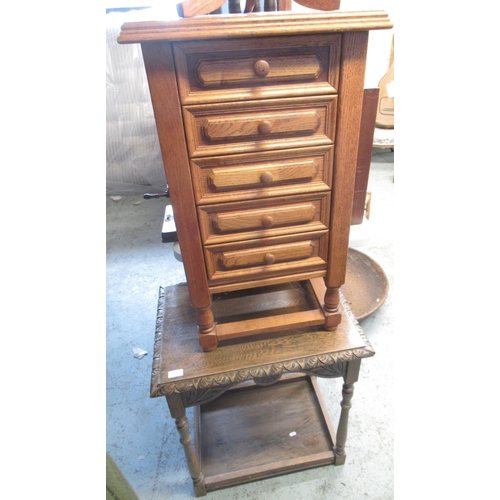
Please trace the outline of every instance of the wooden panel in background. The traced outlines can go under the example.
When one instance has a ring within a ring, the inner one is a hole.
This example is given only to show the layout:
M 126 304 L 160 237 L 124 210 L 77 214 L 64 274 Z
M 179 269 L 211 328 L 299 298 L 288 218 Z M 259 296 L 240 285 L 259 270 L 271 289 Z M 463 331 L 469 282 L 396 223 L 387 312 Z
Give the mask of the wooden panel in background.
M 364 94 L 359 138 L 358 155 L 356 170 L 356 175 L 351 225 L 361 224 L 363 220 L 368 181 L 373 145 L 373 140 L 374 134 L 379 92 L 378 88 L 372 89 L 365 89 Z

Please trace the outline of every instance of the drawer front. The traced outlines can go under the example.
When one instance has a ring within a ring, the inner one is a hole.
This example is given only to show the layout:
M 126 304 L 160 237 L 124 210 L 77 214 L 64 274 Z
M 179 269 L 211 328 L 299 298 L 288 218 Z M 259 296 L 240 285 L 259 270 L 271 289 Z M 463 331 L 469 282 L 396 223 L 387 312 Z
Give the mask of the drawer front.
M 181 101 L 185 104 L 246 100 L 301 95 L 329 94 L 337 92 L 339 74 L 340 34 L 329 35 L 249 39 L 235 41 L 199 42 L 182 42 L 174 44 L 174 54 L 177 70 Z
M 201 133 L 207 141 L 212 143 L 221 141 L 228 142 L 258 138 L 263 139 L 290 134 L 299 135 L 311 135 L 319 128 L 321 121 L 321 116 L 315 109 L 298 111 L 290 110 L 275 113 L 263 112 L 257 112 L 249 114 L 237 115 L 231 115 L 224 117 L 208 117 L 201 126 Z
M 337 98 L 335 95 L 294 99 L 283 99 L 197 106 L 187 106 L 183 108 L 188 146 L 190 156 L 197 157 L 212 155 L 279 149 L 325 144 L 333 144 Z
M 259 248 L 222 252 L 219 257 L 218 262 L 220 268 L 224 270 L 230 270 L 284 263 L 307 259 L 312 257 L 315 249 L 314 245 L 312 241 L 304 241 L 300 242 L 272 246 L 263 249 Z
M 328 229 L 329 222 L 330 193 L 324 193 L 314 196 L 309 195 L 263 200 L 256 200 L 240 203 L 231 203 L 203 206 L 198 209 L 203 244 L 211 244 L 243 240 Z
M 287 194 L 310 193 L 329 191 L 331 186 L 333 155 L 333 146 L 321 147 L 287 151 L 238 155 L 232 156 L 200 158 L 191 161 L 192 176 L 196 200 L 197 204 L 204 204 L 280 196 Z
M 205 251 L 209 285 L 213 285 L 243 281 L 264 279 L 306 272 L 311 272 L 326 269 L 326 231 L 318 231 L 313 233 L 303 233 L 292 237 L 270 238 L 229 244 L 206 246 Z

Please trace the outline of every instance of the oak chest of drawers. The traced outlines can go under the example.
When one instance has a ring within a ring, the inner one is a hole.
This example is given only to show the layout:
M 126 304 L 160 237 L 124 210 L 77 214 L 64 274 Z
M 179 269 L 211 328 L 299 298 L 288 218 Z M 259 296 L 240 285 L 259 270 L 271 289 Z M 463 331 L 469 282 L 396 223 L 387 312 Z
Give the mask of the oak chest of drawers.
M 222 340 L 324 323 L 326 330 L 334 330 L 341 320 L 339 309 L 339 289 L 345 278 L 363 94 L 365 63 L 369 30 L 393 27 L 384 12 L 334 12 L 302 14 L 276 12 L 235 15 L 205 16 L 161 22 L 125 23 L 118 42 L 141 44 L 191 301 L 197 312 L 199 342 L 204 351 L 214 350 Z M 320 306 L 310 311 L 257 319 L 241 324 L 218 324 L 211 307 L 213 294 L 309 280 L 315 292 Z

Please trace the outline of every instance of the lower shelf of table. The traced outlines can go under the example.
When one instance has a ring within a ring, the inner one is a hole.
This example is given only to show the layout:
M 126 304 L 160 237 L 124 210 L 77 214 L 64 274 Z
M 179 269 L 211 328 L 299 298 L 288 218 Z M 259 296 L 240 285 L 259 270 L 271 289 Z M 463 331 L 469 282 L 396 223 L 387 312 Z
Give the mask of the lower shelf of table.
M 315 378 L 303 374 L 280 380 L 271 386 L 246 385 L 228 391 L 218 398 L 195 408 L 196 430 L 195 444 L 208 491 L 318 466 L 333 464 L 335 435 L 324 406 Z

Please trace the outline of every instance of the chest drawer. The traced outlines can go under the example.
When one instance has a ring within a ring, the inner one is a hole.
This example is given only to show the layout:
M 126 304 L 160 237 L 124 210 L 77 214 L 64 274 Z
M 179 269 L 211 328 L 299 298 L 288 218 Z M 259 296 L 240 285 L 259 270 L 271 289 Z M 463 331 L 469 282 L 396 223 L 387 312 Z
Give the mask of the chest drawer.
M 234 41 L 213 41 L 208 45 L 203 42 L 182 42 L 174 44 L 174 54 L 177 71 L 180 96 L 183 104 L 261 99 L 265 98 L 333 93 L 337 92 L 339 73 L 340 35 L 316 35 L 275 38 L 245 39 Z
M 261 198 L 265 198 L 290 194 L 323 192 L 331 189 L 333 154 L 333 146 L 321 146 L 321 147 L 263 153 L 220 156 L 195 159 L 191 160 L 192 179 L 197 204 L 202 204 Z
M 317 96 L 294 99 L 282 99 L 196 106 L 187 106 L 183 108 L 189 154 L 193 157 L 289 148 L 325 144 L 333 144 L 335 129 L 335 121 L 337 96 Z
M 203 206 L 198 209 L 202 239 L 203 243 L 208 245 L 218 243 L 251 239 L 327 229 L 329 221 L 330 193 L 322 193 L 315 196 L 307 195 L 264 200 L 256 200 L 240 203 L 231 203 Z
M 209 285 L 215 285 L 267 279 L 285 275 L 326 269 L 327 231 L 319 231 L 312 233 L 304 233 L 297 235 L 256 240 L 205 247 L 205 252 Z

